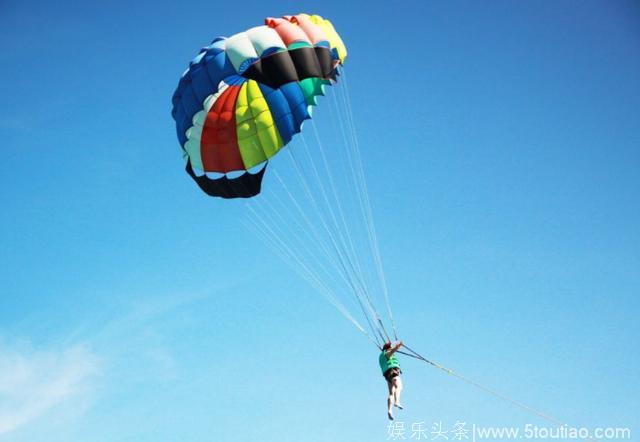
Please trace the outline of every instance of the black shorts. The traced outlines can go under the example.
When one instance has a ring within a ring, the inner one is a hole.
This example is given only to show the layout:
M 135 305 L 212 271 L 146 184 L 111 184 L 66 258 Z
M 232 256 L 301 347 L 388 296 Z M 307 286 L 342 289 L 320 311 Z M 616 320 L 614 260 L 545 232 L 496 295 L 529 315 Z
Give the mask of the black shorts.
M 395 367 L 387 370 L 383 375 L 385 379 L 389 382 L 391 382 L 393 378 L 394 378 L 398 376 L 402 373 L 401 369 L 397 367 Z

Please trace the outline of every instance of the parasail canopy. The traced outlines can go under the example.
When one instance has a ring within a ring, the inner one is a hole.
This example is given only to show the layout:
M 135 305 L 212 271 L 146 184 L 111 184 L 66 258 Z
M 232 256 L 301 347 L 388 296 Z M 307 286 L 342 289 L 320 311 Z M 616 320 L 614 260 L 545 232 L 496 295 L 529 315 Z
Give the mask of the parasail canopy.
M 200 51 L 183 74 L 172 99 L 173 105 L 172 115 L 176 122 L 177 135 L 186 161 L 186 171 L 208 195 L 226 198 L 252 197 L 259 193 L 266 163 L 300 131 L 303 122 L 311 117 L 311 108 L 317 104 L 317 95 L 324 95 L 324 88 L 336 80 L 338 66 L 344 63 L 347 53 L 345 46 L 330 21 L 316 15 L 299 14 L 280 18 L 266 18 L 264 24 L 226 38 L 220 36 Z M 224 174 L 218 178 L 207 177 L 208 172 Z M 256 174 L 248 170 L 263 166 Z M 238 177 L 225 174 L 241 171 Z

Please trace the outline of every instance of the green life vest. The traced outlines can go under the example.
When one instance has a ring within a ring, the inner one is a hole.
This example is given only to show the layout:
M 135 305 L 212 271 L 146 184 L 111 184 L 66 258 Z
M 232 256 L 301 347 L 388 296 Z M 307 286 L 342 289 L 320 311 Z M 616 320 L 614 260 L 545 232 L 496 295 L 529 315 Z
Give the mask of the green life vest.
M 386 357 L 385 351 L 381 351 L 379 358 L 379 364 L 383 374 L 388 370 L 392 368 L 400 368 L 399 362 L 394 354 L 389 358 Z

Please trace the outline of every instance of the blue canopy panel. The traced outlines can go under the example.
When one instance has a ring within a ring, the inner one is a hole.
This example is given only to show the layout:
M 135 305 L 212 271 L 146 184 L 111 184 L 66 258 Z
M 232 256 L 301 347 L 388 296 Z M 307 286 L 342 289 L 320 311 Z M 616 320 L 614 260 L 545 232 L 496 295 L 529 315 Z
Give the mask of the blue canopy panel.
M 294 119 L 296 129 L 296 133 L 300 132 L 301 124 L 307 119 L 311 118 L 308 105 L 300 85 L 297 81 L 281 85 L 279 89 L 283 94 L 286 99 Z
M 172 98 L 173 107 L 172 114 L 176 122 L 176 130 L 179 141 L 182 147 L 187 142 L 186 131 L 192 125 L 193 116 L 203 108 L 203 103 L 206 97 L 217 92 L 220 82 L 227 77 L 238 74 L 229 60 L 224 50 L 224 37 L 219 37 L 212 42 L 212 44 L 202 49 L 200 53 L 193 59 L 181 78 Z

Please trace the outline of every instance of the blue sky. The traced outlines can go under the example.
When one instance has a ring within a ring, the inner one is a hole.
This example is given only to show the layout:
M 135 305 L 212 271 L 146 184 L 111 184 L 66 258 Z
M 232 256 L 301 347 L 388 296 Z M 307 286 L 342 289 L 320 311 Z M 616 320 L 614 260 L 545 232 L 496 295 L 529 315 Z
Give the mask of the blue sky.
M 184 172 L 170 110 L 170 98 L 184 67 L 202 45 L 219 35 L 229 35 L 261 23 L 264 17 L 308 11 L 330 18 L 348 46 L 347 75 L 394 312 L 402 338 L 427 356 L 574 425 L 631 427 L 636 432 L 640 421 L 638 327 L 640 276 L 640 82 L 640 7 L 632 1 L 360 2 L 110 2 L 108 6 L 81 2 L 2 2 L 0 6 L 1 171 L 0 262 L 0 441 L 207 441 L 211 440 L 316 441 L 386 441 L 385 389 L 371 345 L 239 223 L 246 206 L 204 197 Z M 397 418 L 404 422 L 514 426 L 545 423 L 416 361 L 404 360 L 407 410 Z

